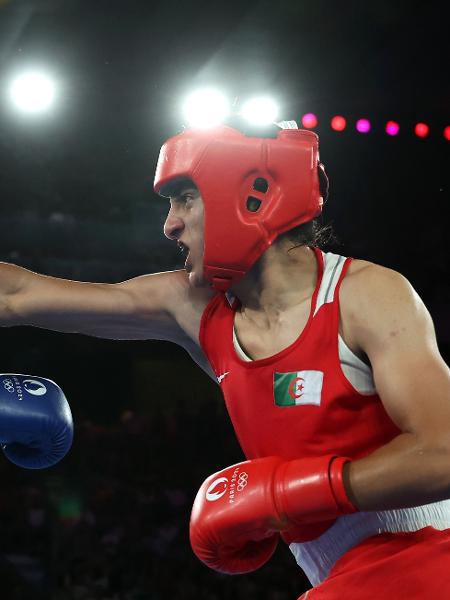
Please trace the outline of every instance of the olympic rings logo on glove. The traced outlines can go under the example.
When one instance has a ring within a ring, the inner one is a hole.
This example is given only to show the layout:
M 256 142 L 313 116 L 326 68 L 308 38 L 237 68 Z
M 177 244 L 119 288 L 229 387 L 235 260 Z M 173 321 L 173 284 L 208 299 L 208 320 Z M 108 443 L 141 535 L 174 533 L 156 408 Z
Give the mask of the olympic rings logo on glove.
M 7 392 L 8 391 L 10 393 L 14 393 L 15 387 L 14 389 L 14 385 L 11 379 L 6 379 L 3 381 L 3 385 Z
M 239 476 L 237 486 L 237 491 L 240 492 L 245 488 L 248 482 L 248 475 L 246 472 L 242 472 Z

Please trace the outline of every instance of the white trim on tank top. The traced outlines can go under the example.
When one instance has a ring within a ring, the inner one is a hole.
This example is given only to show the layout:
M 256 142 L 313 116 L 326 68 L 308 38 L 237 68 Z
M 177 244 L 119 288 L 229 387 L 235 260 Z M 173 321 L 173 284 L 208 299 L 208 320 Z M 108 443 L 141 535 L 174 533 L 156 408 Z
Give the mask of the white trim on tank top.
M 345 377 L 358 393 L 365 395 L 370 395 L 376 393 L 373 377 L 372 369 L 357 356 L 352 352 L 340 335 L 338 335 L 338 348 L 341 367 Z M 322 253 L 324 265 L 323 275 L 317 298 L 317 302 L 314 315 L 316 315 L 321 306 L 327 303 L 333 302 L 335 290 L 343 269 L 346 258 L 342 256 L 331 253 Z M 238 356 L 243 360 L 249 362 L 254 361 L 245 352 L 241 346 L 236 334 L 235 328 L 233 326 L 233 342 L 234 348 Z M 230 305 L 234 303 L 234 296 L 228 293 L 227 298 Z
M 342 337 L 338 334 L 338 343 L 340 363 L 343 372 L 346 378 L 359 394 L 370 395 L 376 393 L 372 372 L 371 368 L 367 365 L 349 349 Z M 233 344 L 236 352 L 240 359 L 250 363 L 254 360 L 250 358 L 241 347 L 233 326 Z

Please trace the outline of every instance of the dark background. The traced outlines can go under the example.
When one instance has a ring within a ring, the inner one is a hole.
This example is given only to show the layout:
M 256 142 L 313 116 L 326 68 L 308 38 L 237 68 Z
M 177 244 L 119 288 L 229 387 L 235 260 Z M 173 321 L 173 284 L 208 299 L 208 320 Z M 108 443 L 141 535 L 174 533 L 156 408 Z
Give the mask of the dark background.
M 299 119 L 310 110 L 318 115 L 322 157 L 331 179 L 331 193 L 323 221 L 332 222 L 340 242 L 332 251 L 376 262 L 401 271 L 409 278 L 431 310 L 443 356 L 450 360 L 448 228 L 447 219 L 449 199 L 448 144 L 441 132 L 449 124 L 448 33 L 442 2 L 293 1 L 174 1 L 0 0 L 0 259 L 51 275 L 81 280 L 114 282 L 145 273 L 181 267 L 179 252 L 161 235 L 167 204 L 152 193 L 153 172 L 161 142 L 181 128 L 180 103 L 186 93 L 203 84 L 216 85 L 239 99 L 264 91 L 281 103 L 281 119 Z M 7 585 L 1 599 L 38 597 L 68 599 L 208 598 L 257 598 L 272 600 L 295 598 L 308 585 L 285 547 L 280 547 L 271 563 L 253 575 L 230 578 L 211 573 L 191 555 L 187 534 L 190 505 L 204 476 L 242 458 L 216 386 L 175 346 L 160 342 L 112 342 L 21 327 L 1 330 L 2 371 L 36 374 L 57 380 L 70 400 L 77 428 L 73 449 L 60 465 L 46 472 L 30 473 L 0 461 L 0 579 Z M 54 111 L 34 120 L 14 112 L 5 100 L 8 79 L 19 69 L 30 66 L 46 68 L 58 78 L 61 91 Z M 350 127 L 340 134 L 329 129 L 329 118 L 337 113 L 346 116 Z M 357 134 L 353 126 L 358 117 L 370 117 L 374 127 L 368 135 Z M 401 127 L 398 137 L 389 137 L 382 130 L 387 119 L 397 119 Z M 432 128 L 427 139 L 415 138 L 412 127 L 421 120 Z

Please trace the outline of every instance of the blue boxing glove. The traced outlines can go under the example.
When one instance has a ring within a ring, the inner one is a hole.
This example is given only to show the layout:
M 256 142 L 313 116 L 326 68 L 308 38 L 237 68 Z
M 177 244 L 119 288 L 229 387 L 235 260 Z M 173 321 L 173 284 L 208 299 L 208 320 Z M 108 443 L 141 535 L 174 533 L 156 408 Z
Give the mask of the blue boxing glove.
M 4 453 L 9 460 L 18 466 L 30 469 L 37 469 L 44 468 L 54 465 L 62 459 L 71 447 L 73 436 L 73 422 L 69 405 L 60 387 L 52 381 L 41 377 L 11 374 L 0 374 L 0 442 Z

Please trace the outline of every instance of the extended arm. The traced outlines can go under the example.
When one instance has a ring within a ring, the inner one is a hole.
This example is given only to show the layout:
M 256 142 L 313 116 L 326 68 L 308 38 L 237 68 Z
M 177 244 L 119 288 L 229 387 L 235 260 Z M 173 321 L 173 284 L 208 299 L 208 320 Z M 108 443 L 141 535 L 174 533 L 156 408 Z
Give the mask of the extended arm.
M 29 325 L 65 332 L 76 332 L 99 337 L 114 339 L 161 339 L 174 342 L 185 348 L 202 368 L 210 373 L 210 369 L 198 345 L 198 336 L 202 312 L 212 294 L 208 289 L 191 289 L 185 271 L 177 271 L 145 275 L 118 284 L 92 283 L 78 282 L 41 275 L 11 264 L 0 263 L 0 326 Z

